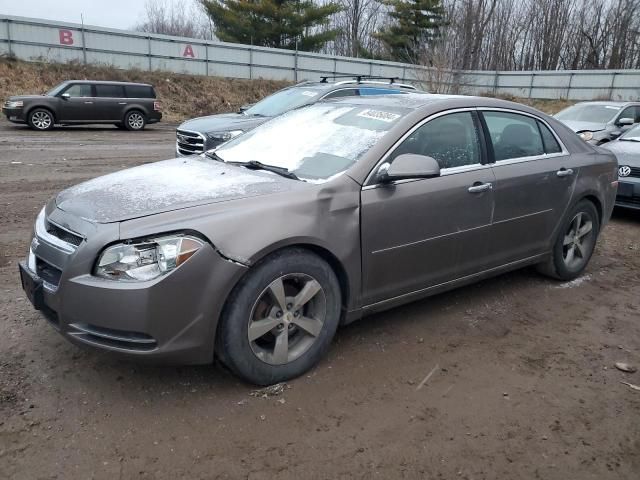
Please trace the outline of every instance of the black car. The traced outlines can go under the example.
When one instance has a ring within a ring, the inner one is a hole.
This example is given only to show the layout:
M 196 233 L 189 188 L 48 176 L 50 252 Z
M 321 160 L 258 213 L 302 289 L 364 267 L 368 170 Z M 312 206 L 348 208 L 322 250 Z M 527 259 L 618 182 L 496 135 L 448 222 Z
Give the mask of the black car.
M 159 122 L 162 116 L 153 86 L 148 84 L 103 81 L 69 80 L 58 85 L 44 95 L 12 96 L 5 103 L 2 111 L 9 121 L 16 123 L 28 123 L 30 127 L 36 130 L 49 130 L 56 124 L 62 125 L 79 124 L 113 124 L 120 128 L 131 130 L 141 130 L 148 124 Z
M 281 90 L 250 106 L 241 108 L 239 112 L 207 116 L 187 120 L 178 127 L 177 132 L 176 152 L 179 157 L 202 153 L 218 146 L 234 137 L 252 129 L 272 118 L 291 110 L 323 100 L 351 96 L 383 95 L 418 91 L 413 86 L 396 82 L 394 78 L 382 79 L 378 77 L 360 76 L 352 77 L 329 83 L 330 78 L 334 80 L 341 77 L 321 77 L 320 81 L 314 82 L 306 81 Z

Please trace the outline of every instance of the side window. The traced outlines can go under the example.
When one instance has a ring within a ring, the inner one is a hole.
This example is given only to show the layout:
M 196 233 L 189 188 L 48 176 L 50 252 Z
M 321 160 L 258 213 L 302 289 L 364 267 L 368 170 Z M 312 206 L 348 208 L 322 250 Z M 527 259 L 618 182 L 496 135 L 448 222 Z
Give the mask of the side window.
M 328 94 L 323 98 L 325 99 L 331 99 L 352 96 L 358 96 L 359 94 L 358 90 L 353 88 L 351 89 L 343 89 L 332 92 Z
M 388 88 L 363 87 L 361 87 L 359 91 L 361 96 L 380 95 L 397 94 L 401 94 L 405 92 L 399 90 Z
M 477 164 L 481 163 L 481 150 L 478 131 L 471 112 L 459 112 L 438 117 L 426 123 L 416 130 L 397 147 L 390 157 L 390 162 L 399 155 L 409 153 L 429 156 L 435 159 L 442 169 Z
M 70 94 L 70 97 L 92 97 L 91 85 L 87 84 L 75 84 L 67 88 L 64 93 Z
M 95 84 L 96 94 L 97 97 L 120 98 L 124 98 L 124 89 L 122 85 L 113 85 Z
M 557 141 L 555 137 L 548 127 L 542 122 L 538 121 L 538 125 L 541 133 L 544 145 L 545 153 L 549 154 L 560 153 L 562 152 L 562 149 Z
M 129 98 L 156 98 L 152 87 L 141 85 L 125 85 L 126 96 Z
M 544 154 L 544 148 L 540 132 L 536 124 L 536 120 L 530 117 L 518 114 L 503 112 L 482 112 L 489 131 L 492 143 L 496 161 L 542 155 Z
M 636 106 L 631 106 L 626 108 L 622 111 L 622 112 L 618 117 L 618 121 L 621 119 L 626 118 L 630 118 L 634 120 L 634 124 L 640 122 L 640 108 Z

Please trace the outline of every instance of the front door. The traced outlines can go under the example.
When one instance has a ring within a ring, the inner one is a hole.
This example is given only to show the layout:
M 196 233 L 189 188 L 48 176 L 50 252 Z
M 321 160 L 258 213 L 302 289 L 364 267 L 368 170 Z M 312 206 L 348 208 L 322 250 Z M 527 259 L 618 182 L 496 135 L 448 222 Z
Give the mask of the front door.
M 89 84 L 71 84 L 61 95 L 68 94 L 68 97 L 61 97 L 59 100 L 59 107 L 57 115 L 57 120 L 62 123 L 87 120 L 87 111 L 91 111 L 94 102 L 92 86 Z
M 494 191 L 495 209 L 491 234 L 491 260 L 494 266 L 501 265 L 529 258 L 549 251 L 553 240 L 555 230 L 568 208 L 578 174 L 578 161 L 568 154 L 545 123 L 529 115 L 500 111 L 482 111 L 488 129 L 495 162 L 492 167 L 496 178 Z
M 479 133 L 479 124 L 474 111 L 464 111 L 439 116 L 429 120 L 413 130 L 406 138 L 384 161 L 391 163 L 398 154 L 412 153 L 430 156 L 437 160 L 441 168 L 441 177 L 364 186 L 361 196 L 362 211 L 361 219 L 363 270 L 363 304 L 368 305 L 421 290 L 478 272 L 484 268 L 484 260 L 488 251 L 488 238 L 493 207 L 493 189 L 494 177 L 491 168 L 483 163 L 483 146 Z

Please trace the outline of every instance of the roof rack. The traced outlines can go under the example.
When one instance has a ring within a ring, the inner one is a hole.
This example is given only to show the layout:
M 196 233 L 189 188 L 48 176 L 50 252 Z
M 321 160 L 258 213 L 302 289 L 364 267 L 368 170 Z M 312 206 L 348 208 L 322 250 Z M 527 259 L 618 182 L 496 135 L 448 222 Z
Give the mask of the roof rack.
M 333 79 L 346 78 L 350 79 L 355 80 L 359 83 L 364 79 L 369 80 L 389 80 L 389 83 L 393 83 L 400 79 L 397 77 L 371 76 L 372 75 L 333 75 L 331 76 L 321 76 L 320 83 L 328 83 L 328 79 Z

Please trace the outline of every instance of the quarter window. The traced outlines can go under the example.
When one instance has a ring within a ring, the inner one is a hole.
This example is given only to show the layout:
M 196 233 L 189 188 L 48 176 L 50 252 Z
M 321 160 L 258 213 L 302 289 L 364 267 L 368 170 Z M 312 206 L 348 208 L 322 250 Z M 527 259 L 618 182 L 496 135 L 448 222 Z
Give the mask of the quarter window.
M 96 86 L 95 84 L 96 94 L 97 97 L 120 98 L 124 98 L 124 89 L 122 85 L 105 85 L 97 84 Z
M 524 115 L 504 112 L 482 112 L 489 131 L 496 161 L 543 155 L 544 149 L 542 138 L 535 119 Z
M 541 133 L 544 145 L 545 153 L 550 154 L 561 153 L 562 149 L 557 141 L 555 137 L 548 127 L 542 122 L 538 121 L 538 125 Z
M 429 156 L 437 161 L 441 169 L 472 165 L 481 163 L 481 150 L 478 131 L 471 112 L 459 112 L 438 117 L 424 124 L 416 130 L 397 147 L 390 157 L 390 162 L 399 155 L 408 153 Z
M 87 84 L 74 84 L 67 89 L 64 93 L 70 94 L 70 97 L 92 97 L 91 85 Z

